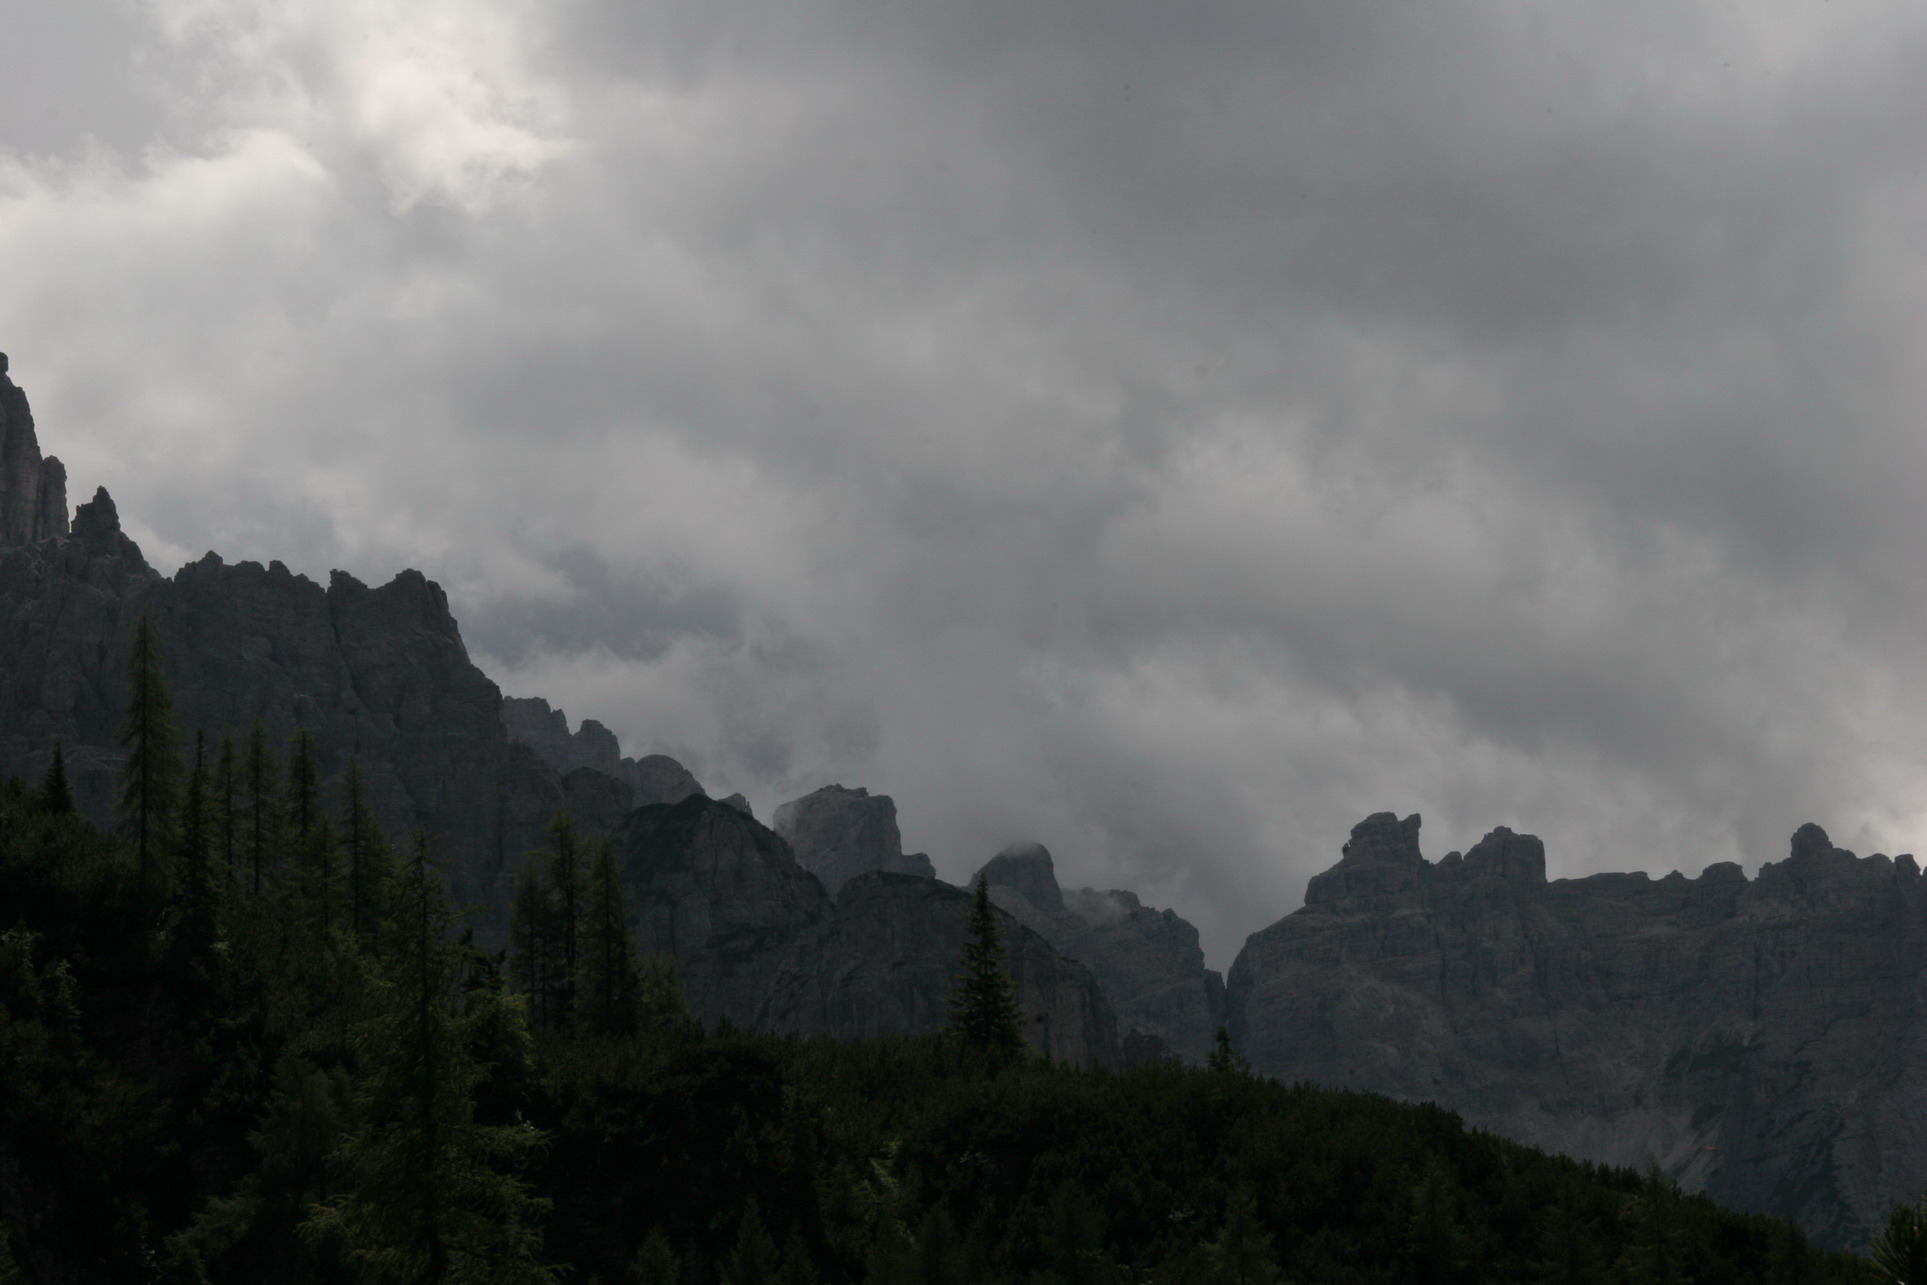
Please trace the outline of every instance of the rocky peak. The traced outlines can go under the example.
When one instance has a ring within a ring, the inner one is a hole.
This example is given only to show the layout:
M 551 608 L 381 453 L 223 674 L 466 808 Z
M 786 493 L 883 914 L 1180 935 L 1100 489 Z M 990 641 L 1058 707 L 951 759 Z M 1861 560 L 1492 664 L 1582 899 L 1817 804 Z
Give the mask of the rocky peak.
M 1050 852 L 1038 843 L 1011 844 L 993 857 L 979 872 L 996 906 L 1044 938 L 1061 954 L 1090 968 L 1117 1015 L 1131 1060 L 1160 1060 L 1173 1057 L 1194 1062 L 1204 1061 L 1223 1013 L 1223 983 L 1218 974 L 1206 968 L 1195 928 L 1168 909 L 1162 912 L 1143 906 L 1135 894 L 1121 890 L 1060 889 Z
M 1306 905 L 1322 904 L 1350 897 L 1396 894 L 1410 891 L 1420 886 L 1433 869 L 1420 853 L 1418 840 L 1421 818 L 1417 813 L 1401 819 L 1389 811 L 1372 814 L 1354 826 L 1336 865 L 1308 881 Z
M 1817 824 L 1809 822 L 1800 826 L 1792 836 L 1790 844 L 1790 856 L 1796 859 L 1805 857 L 1826 856 L 1835 850 L 1826 831 Z
M 1041 843 L 1021 842 L 1009 845 L 996 854 L 978 873 L 992 888 L 1002 887 L 1014 889 L 1039 911 L 1054 914 L 1065 913 L 1065 907 L 1060 887 L 1056 879 L 1051 854 Z
M 633 805 L 672 804 L 705 791 L 683 765 L 667 755 L 653 754 L 638 760 L 621 756 L 618 737 L 600 722 L 586 718 L 572 734 L 566 713 L 541 698 L 504 697 L 501 716 L 510 740 L 527 746 L 564 778 L 579 768 L 589 768 L 628 786 L 633 793 Z
M 122 532 L 115 503 L 104 486 L 98 487 L 92 500 L 78 506 L 74 514 L 71 534 L 92 553 L 131 555 L 135 560 L 143 562 L 138 549 Z
M 772 827 L 791 845 L 800 863 L 819 877 L 833 897 L 849 879 L 872 870 L 935 878 L 934 868 L 926 854 L 904 854 L 894 801 L 888 795 L 872 795 L 864 788 L 832 784 L 778 806 L 772 816 Z
M 1711 863 L 1695 878 L 1612 872 L 1546 883 L 1539 840 L 1497 828 L 1461 857 L 1427 867 L 1386 813 L 1356 828 L 1342 860 L 1310 882 L 1305 907 L 1250 937 L 1229 975 L 1229 1028 L 1260 1074 L 1441 1103 L 1478 1127 L 1604 1164 L 1659 1165 L 1684 1187 L 1742 1209 L 1793 1217 L 1829 1246 L 1863 1246 L 1895 1201 L 1913 1198 L 1927 1179 L 1917 1126 L 1927 1051 L 1927 888 L 1914 861 L 1838 850 L 1819 826 L 1801 826 L 1784 861 L 1764 863 L 1750 882 L 1735 862 Z
M 8 364 L 5 355 L 0 353 L 0 547 L 15 546 L 67 534 L 66 469 L 56 457 L 42 457 L 27 396 L 7 375 Z
M 1417 842 L 1422 819 L 1416 813 L 1401 820 L 1391 811 L 1372 814 L 1353 827 L 1350 837 L 1341 850 L 1341 865 L 1386 863 L 1423 864 L 1423 859 Z
M 1501 826 L 1492 830 L 1463 857 L 1466 869 L 1470 875 L 1492 875 L 1525 886 L 1544 885 L 1546 881 L 1544 846 L 1537 836 L 1516 834 L 1508 828 Z

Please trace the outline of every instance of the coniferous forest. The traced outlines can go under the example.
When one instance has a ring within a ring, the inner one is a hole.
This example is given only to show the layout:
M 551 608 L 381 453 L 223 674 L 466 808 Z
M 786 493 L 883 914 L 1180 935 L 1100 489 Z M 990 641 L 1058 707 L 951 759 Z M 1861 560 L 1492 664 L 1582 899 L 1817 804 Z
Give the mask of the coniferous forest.
M 1869 1282 L 1897 1278 L 1863 1259 L 1813 1250 L 1790 1224 L 1729 1212 L 1649 1175 L 1565 1161 L 1467 1129 L 1448 1111 L 1252 1077 L 1227 1041 L 1206 1068 L 1069 1069 L 1026 1056 L 987 898 L 980 886 L 946 1035 L 858 1044 L 699 1027 L 683 1010 L 672 965 L 635 956 L 615 857 L 560 817 L 522 875 L 504 952 L 478 950 L 444 888 L 440 854 L 425 834 L 393 842 L 378 827 L 355 768 L 324 781 L 305 736 L 274 746 L 256 729 L 181 732 L 173 723 L 162 665 L 143 627 L 133 650 L 120 828 L 107 834 L 77 816 L 59 753 L 42 781 L 0 785 L 0 1282 L 770 1282 L 1253 1285 L 1257 1282 Z

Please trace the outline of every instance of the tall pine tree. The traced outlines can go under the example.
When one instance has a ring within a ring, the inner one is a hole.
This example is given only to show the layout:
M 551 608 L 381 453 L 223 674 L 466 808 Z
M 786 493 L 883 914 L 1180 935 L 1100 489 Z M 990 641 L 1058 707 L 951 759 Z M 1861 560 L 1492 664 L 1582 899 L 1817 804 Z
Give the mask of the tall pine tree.
M 127 755 L 123 771 L 120 811 L 125 833 L 134 847 L 142 884 L 150 882 L 167 850 L 178 796 L 181 767 L 173 708 L 160 655 L 149 620 L 144 614 L 137 623 L 129 664 L 129 703 L 118 735 Z
M 259 897 L 264 872 L 278 843 L 280 810 L 278 765 L 261 724 L 257 721 L 250 730 L 244 770 L 244 786 L 247 802 L 247 824 L 246 841 L 251 893 Z
M 321 817 L 320 786 L 319 770 L 315 760 L 315 749 L 312 736 L 306 728 L 298 728 L 293 737 L 290 747 L 287 795 L 286 799 L 287 821 L 297 843 L 306 840 Z
M 553 905 L 545 862 L 532 853 L 525 861 L 517 885 L 510 917 L 510 974 L 525 995 L 530 1020 L 539 1028 L 553 1024 L 550 1000 L 554 987 L 553 974 L 557 966 Z
M 641 979 L 635 956 L 633 935 L 628 921 L 626 892 L 611 844 L 605 840 L 597 843 L 588 883 L 581 935 L 581 1024 L 591 1034 L 608 1037 L 631 1035 L 637 1030 L 641 999 Z
M 224 732 L 212 783 L 213 814 L 224 884 L 231 889 L 235 880 L 239 845 L 239 822 L 236 803 L 238 772 L 236 745 L 231 732 Z
M 184 793 L 176 839 L 175 868 L 175 910 L 171 943 L 176 958 L 201 969 L 212 967 L 219 930 L 219 885 L 214 865 L 208 777 L 205 761 L 205 737 L 197 734 L 193 764 Z
M 580 978 L 580 934 L 584 895 L 584 883 L 577 832 L 572 818 L 567 813 L 557 813 L 549 825 L 549 884 L 553 903 L 555 943 L 558 958 L 554 976 L 553 1022 L 560 1028 L 573 1026 Z
M 342 786 L 342 846 L 347 865 L 346 878 L 350 928 L 358 940 L 367 937 L 373 930 L 378 909 L 384 852 L 380 833 L 368 804 L 358 759 L 351 757 Z
M 417 832 L 411 854 L 396 877 L 396 946 L 373 966 L 374 1008 L 355 1035 L 359 1071 L 355 1126 L 335 1156 L 340 1194 L 315 1208 L 305 1227 L 309 1235 L 335 1241 L 368 1280 L 421 1285 L 481 1281 L 510 1285 L 548 1285 L 557 1275 L 537 1260 L 542 1240 L 537 1224 L 549 1203 L 532 1195 L 513 1170 L 542 1139 L 527 1124 L 485 1125 L 475 1121 L 473 1095 L 487 1071 L 469 1050 L 472 1018 L 462 1011 L 458 951 L 449 939 L 450 909 L 424 833 Z
M 51 760 L 37 796 L 37 801 L 41 811 L 51 815 L 68 815 L 75 812 L 75 802 L 67 773 L 63 744 L 56 742 Z
M 994 1065 L 1020 1057 L 1026 1048 L 1014 985 L 1004 967 L 1004 954 L 986 881 L 980 877 L 975 887 L 963 955 L 961 976 L 957 979 L 950 1002 L 949 1033 L 966 1052 L 983 1057 Z

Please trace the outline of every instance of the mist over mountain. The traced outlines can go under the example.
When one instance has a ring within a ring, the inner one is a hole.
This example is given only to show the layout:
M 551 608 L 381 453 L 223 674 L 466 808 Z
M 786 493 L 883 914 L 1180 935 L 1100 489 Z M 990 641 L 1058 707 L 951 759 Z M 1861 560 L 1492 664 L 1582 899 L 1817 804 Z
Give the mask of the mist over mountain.
M 1221 1030 L 1262 1075 L 1443 1105 L 1504 1136 L 1584 1159 L 1661 1171 L 1736 1208 L 1795 1218 L 1824 1245 L 1862 1246 L 1893 1204 L 1927 1183 L 1920 1042 L 1927 1037 L 1927 888 L 1911 855 L 1855 857 L 1810 823 L 1793 834 L 1790 857 L 1747 876 L 1736 863 L 1713 863 L 1695 878 L 1617 873 L 1548 881 L 1545 845 L 1504 827 L 1432 864 L 1419 853 L 1420 817 L 1377 813 L 1354 827 L 1337 863 L 1310 881 L 1302 907 L 1249 938 L 1226 976 L 1207 968 L 1197 929 L 1174 909 L 1148 908 L 1132 890 L 1061 887 L 1051 851 L 1034 841 L 1003 846 L 975 873 L 996 905 L 1029 1047 L 1068 1066 L 1206 1061 Z M 164 577 L 148 565 L 104 488 L 66 517 L 59 462 L 42 455 L 24 392 L 0 372 L 0 462 L 0 676 L 0 775 L 39 779 L 59 746 L 81 812 L 111 823 L 125 759 L 119 713 L 129 702 L 127 659 L 137 622 L 146 621 L 197 753 L 306 736 L 327 797 L 350 776 L 388 835 L 421 827 L 442 852 L 483 949 L 510 945 L 516 890 L 560 815 L 590 841 L 607 837 L 630 889 L 626 918 L 642 950 L 677 962 L 695 1018 L 759 1031 L 851 1038 L 928 1035 L 944 1027 L 971 899 L 919 853 L 903 853 L 896 800 L 860 787 L 827 786 L 778 805 L 766 827 L 739 793 L 715 801 L 691 772 L 666 755 L 625 756 L 618 738 L 593 717 L 576 724 L 542 698 L 506 697 L 471 659 L 442 589 L 412 570 L 375 589 L 338 570 L 324 587 L 286 568 L 207 555 Z
M 1553 875 L 1772 861 L 1810 818 L 1855 851 L 1920 848 L 1923 690 L 1916 644 L 1927 628 L 1916 292 L 1924 251 L 1907 214 L 1922 198 L 1918 6 L 1862 0 L 1785 10 L 1704 2 L 1531 9 L 1491 0 L 1393 10 L 1209 0 L 1182 19 L 1060 1 L 958 14 L 925 4 L 446 0 L 396 7 L 76 2 L 13 15 L 0 90 L 0 325 L 84 498 L 105 484 L 152 567 L 168 573 L 214 549 L 325 580 L 339 566 L 374 584 L 413 566 L 444 587 L 472 652 L 502 688 L 601 721 L 638 757 L 661 752 L 758 813 L 839 781 L 898 800 L 905 846 L 957 881 L 1010 841 L 1046 843 L 1068 882 L 1186 907 L 1213 968 L 1301 893 L 1351 824 L 1380 808 L 1424 815 L 1440 850 L 1469 847 L 1495 823 L 1549 837 Z

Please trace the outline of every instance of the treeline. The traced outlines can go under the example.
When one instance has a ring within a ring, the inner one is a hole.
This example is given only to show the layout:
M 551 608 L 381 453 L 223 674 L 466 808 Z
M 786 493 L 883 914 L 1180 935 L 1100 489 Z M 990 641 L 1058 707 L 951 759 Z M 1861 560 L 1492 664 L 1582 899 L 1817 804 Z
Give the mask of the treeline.
M 396 850 L 374 821 L 354 770 L 324 783 L 302 735 L 281 752 L 258 735 L 189 744 L 175 734 L 159 663 L 144 635 L 137 642 L 121 831 L 105 835 L 75 815 L 59 756 L 41 783 L 0 782 L 0 1282 L 555 1282 L 822 1285 L 1254 1285 L 1259 1282 L 1863 1282 L 1884 1279 L 1867 1261 L 1814 1250 L 1789 1224 L 1724 1211 L 1659 1179 L 1546 1156 L 1466 1129 L 1449 1112 L 1256 1079 L 1225 1049 L 1209 1070 L 1074 1071 L 1023 1056 L 987 902 L 980 895 L 948 1036 L 864 1043 L 791 1040 L 696 1025 L 683 1010 L 669 965 L 635 957 L 617 857 L 558 819 L 522 878 L 506 952 L 478 950 L 449 903 L 430 841 L 418 833 Z

